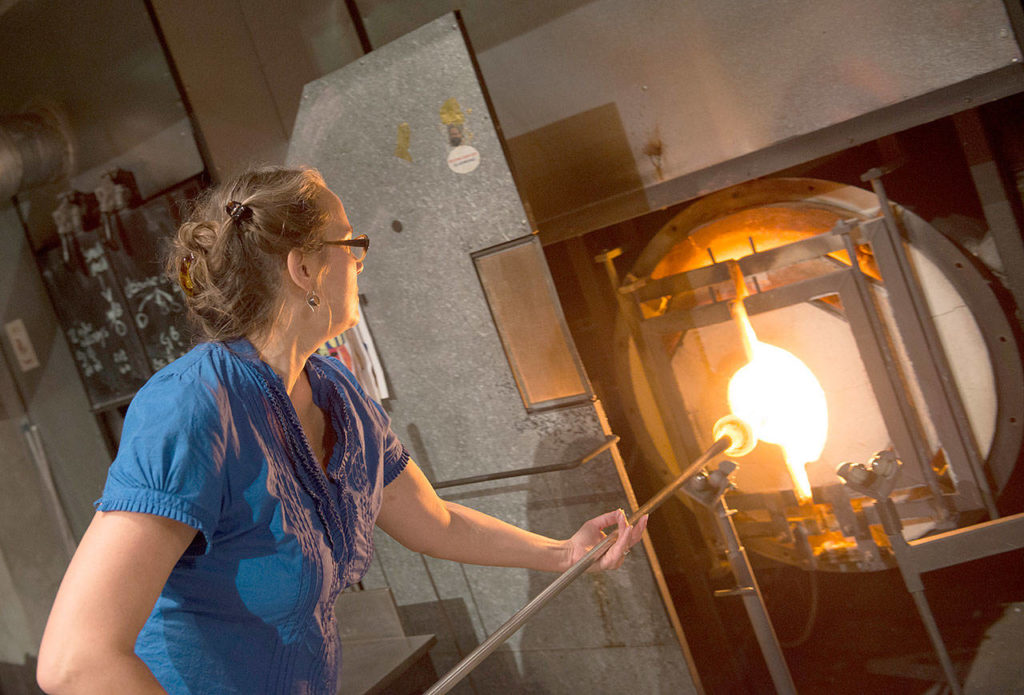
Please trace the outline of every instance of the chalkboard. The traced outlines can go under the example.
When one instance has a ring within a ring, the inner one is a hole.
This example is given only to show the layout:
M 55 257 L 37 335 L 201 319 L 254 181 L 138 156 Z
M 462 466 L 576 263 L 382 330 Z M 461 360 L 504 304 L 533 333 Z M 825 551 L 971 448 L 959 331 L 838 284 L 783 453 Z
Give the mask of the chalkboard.
M 103 245 L 96 234 L 83 233 L 75 236 L 85 268 L 76 263 L 66 264 L 60 247 L 47 252 L 40 259 L 43 276 L 93 409 L 100 410 L 127 402 L 150 375 L 151 371 L 131 320 L 119 283 L 112 270 Z
M 118 241 L 116 248 L 107 251 L 119 281 L 151 370 L 156 371 L 187 352 L 192 342 L 186 319 L 185 299 L 179 286 L 164 277 L 163 268 L 167 247 L 178 225 L 177 213 L 186 196 L 196 191 L 186 190 L 158 198 L 136 209 L 121 211 L 118 215 L 119 222 L 123 227 L 123 234 L 114 236 Z
M 199 187 L 190 183 L 132 209 L 122 210 L 106 221 L 110 234 L 102 226 L 74 235 L 77 257 L 65 264 L 60 247 L 40 254 L 39 261 L 43 275 L 93 409 L 102 410 L 127 403 L 154 372 L 185 353 L 193 343 L 186 319 L 184 298 L 178 285 L 164 278 L 163 267 L 166 248 L 179 223 L 183 202 L 198 193 Z

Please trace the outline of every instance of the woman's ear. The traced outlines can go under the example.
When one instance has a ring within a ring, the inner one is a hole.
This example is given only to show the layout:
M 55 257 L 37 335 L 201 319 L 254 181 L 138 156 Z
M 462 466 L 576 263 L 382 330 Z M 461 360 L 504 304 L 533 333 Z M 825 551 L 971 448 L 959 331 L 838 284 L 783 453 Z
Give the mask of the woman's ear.
M 288 274 L 292 282 L 300 288 L 303 292 L 307 292 L 313 288 L 314 270 L 310 267 L 311 259 L 305 254 L 301 250 L 292 248 L 289 252 L 286 259 L 286 263 Z

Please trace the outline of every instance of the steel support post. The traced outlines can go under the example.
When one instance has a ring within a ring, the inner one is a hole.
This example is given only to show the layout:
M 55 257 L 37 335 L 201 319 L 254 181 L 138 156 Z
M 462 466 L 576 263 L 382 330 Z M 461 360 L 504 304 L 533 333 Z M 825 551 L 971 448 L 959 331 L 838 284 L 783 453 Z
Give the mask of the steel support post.
M 926 597 L 920 571 L 911 550 L 902 534 L 902 523 L 891 499 L 887 496 L 877 500 L 876 509 L 885 531 L 905 584 L 914 601 L 918 612 L 940 664 L 952 695 L 961 695 L 962 690 L 951 659 Z
M 719 494 L 713 506 L 713 511 L 719 533 L 726 547 L 726 555 L 739 587 L 733 593 L 740 594 L 776 691 L 781 695 L 795 695 L 796 689 L 765 605 L 750 562 L 731 517 L 734 511 L 729 509 L 724 499 L 724 494 Z

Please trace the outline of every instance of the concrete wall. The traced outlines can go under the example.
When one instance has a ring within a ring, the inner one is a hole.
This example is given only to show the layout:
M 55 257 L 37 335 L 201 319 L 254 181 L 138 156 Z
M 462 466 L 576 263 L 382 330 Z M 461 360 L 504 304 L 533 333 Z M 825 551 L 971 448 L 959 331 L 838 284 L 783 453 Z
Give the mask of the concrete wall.
M 92 515 L 92 501 L 99 496 L 110 459 L 96 420 L 91 411 L 64 337 L 59 328 L 15 210 L 10 206 L 0 208 L 0 326 L 20 318 L 26 329 L 40 366 L 22 371 L 6 332 L 1 338 L 4 359 L 0 360 L 0 517 L 0 603 L 3 607 L 4 626 L 0 633 L 0 660 L 14 659 L 20 663 L 19 654 L 36 654 L 49 608 L 70 557 L 59 514 L 66 516 L 73 544 L 82 535 Z M 58 500 L 49 493 L 24 438 L 24 427 L 37 426 L 54 481 Z

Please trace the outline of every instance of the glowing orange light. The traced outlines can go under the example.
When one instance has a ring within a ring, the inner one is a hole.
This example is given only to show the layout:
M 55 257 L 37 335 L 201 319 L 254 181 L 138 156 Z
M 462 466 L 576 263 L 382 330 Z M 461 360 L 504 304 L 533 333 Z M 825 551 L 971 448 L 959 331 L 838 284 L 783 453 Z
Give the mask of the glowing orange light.
M 826 396 L 816 377 L 800 359 L 782 348 L 758 341 L 742 303 L 743 291 L 740 278 L 737 287 L 738 300 L 733 303 L 733 316 L 742 331 L 748 362 L 733 375 L 728 388 L 728 398 L 731 412 L 748 423 L 757 439 L 781 445 L 798 500 L 805 502 L 811 500 L 812 492 L 805 466 L 820 457 L 827 437 L 828 419 Z

